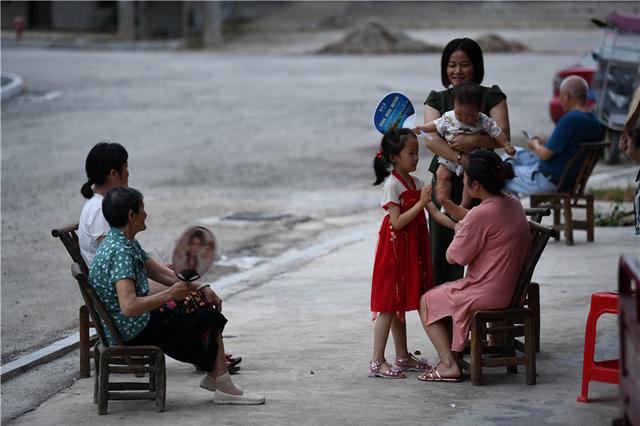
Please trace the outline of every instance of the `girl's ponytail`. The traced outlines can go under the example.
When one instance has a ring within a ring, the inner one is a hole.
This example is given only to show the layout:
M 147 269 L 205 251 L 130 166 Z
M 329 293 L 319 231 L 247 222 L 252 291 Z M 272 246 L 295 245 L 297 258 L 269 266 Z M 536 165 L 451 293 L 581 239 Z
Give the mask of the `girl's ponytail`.
M 83 184 L 81 188 L 81 194 L 87 199 L 91 199 L 94 194 L 94 193 L 92 189 L 92 182 L 89 180 Z
M 373 185 L 378 185 L 384 181 L 388 177 L 390 173 L 389 168 L 391 164 L 385 158 L 381 148 L 376 155 L 373 160 L 373 167 L 376 175 L 376 179 Z
M 390 155 L 399 155 L 403 148 L 408 137 L 416 137 L 414 133 L 409 129 L 405 128 L 393 129 L 386 133 L 382 138 L 379 150 L 374 158 L 373 163 L 376 179 L 373 185 L 378 185 L 384 181 L 390 174 L 389 168 L 393 165 L 390 159 Z

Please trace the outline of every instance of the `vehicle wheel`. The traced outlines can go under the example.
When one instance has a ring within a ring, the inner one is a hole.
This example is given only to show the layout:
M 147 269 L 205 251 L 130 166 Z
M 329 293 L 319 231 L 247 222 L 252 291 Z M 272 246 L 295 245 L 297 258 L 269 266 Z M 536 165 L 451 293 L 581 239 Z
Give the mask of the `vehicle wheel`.
M 610 145 L 604 149 L 603 154 L 603 158 L 606 164 L 616 164 L 618 161 L 620 152 L 618 144 L 621 133 L 617 131 L 609 129 L 606 129 L 605 136 L 606 141 L 610 142 Z

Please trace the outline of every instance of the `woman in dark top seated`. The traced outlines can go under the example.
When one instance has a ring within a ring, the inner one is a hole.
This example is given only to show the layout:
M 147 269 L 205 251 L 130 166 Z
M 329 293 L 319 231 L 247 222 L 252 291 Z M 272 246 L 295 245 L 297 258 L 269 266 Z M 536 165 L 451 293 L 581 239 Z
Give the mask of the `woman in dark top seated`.
M 453 108 L 451 88 L 463 82 L 470 81 L 480 84 L 484 76 L 484 67 L 482 50 L 474 40 L 467 38 L 459 38 L 451 41 L 444 48 L 441 61 L 441 81 L 446 90 L 438 91 L 431 91 L 426 99 L 424 117 L 425 123 L 435 120 Z M 437 155 L 464 165 L 468 160 L 468 154 L 476 148 L 499 148 L 498 143 L 488 135 L 458 135 L 451 146 L 443 139 L 436 135 L 426 140 L 426 147 L 436 154 L 429 168 L 433 175 L 433 185 L 436 186 Z M 453 238 L 453 231 L 440 225 L 430 217 L 429 223 L 433 269 L 435 284 L 440 284 L 462 278 L 464 268 L 459 265 L 451 265 L 446 262 L 445 253 Z M 497 85 L 491 87 L 481 86 L 482 92 L 481 112 L 493 118 L 509 138 L 510 132 L 506 96 Z M 452 200 L 459 205 L 462 197 L 463 183 L 462 176 L 453 176 Z
M 132 345 L 154 345 L 159 347 L 169 356 L 181 361 L 195 364 L 207 372 L 201 380 L 200 387 L 214 392 L 214 402 L 220 404 L 264 404 L 264 396 L 246 393 L 232 382 L 227 370 L 221 333 L 227 321 L 221 313 L 222 301 L 208 285 L 178 281 L 173 271 L 148 256 L 135 238 L 136 234 L 146 229 L 145 221 L 146 217 L 142 194 L 133 188 L 116 187 L 106 193 L 102 202 L 102 211 L 111 228 L 99 246 L 90 269 L 90 283 L 105 306 L 125 343 Z M 148 277 L 168 287 L 156 294 L 149 294 Z M 196 305 L 193 296 L 205 298 L 210 304 Z M 113 337 L 105 330 L 110 344 L 114 344 Z

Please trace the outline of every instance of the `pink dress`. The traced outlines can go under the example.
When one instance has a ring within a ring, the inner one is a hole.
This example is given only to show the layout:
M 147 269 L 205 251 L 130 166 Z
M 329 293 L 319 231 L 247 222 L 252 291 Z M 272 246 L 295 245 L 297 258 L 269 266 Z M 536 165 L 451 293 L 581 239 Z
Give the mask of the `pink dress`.
M 528 223 L 520 201 L 510 194 L 490 197 L 471 210 L 461 222 L 447 253 L 458 265 L 468 265 L 467 273 L 464 278 L 438 286 L 426 292 L 424 296 L 427 308 L 427 325 L 446 317 L 453 317 L 453 338 L 451 350 L 462 351 L 468 338 L 471 314 L 476 310 L 506 308 L 510 303 L 516 283 L 530 249 L 530 236 Z

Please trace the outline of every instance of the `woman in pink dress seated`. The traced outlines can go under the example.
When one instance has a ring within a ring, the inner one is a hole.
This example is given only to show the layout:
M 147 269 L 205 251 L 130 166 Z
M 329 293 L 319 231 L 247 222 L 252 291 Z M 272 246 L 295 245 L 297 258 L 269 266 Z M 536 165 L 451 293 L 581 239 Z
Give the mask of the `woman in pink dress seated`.
M 418 377 L 421 381 L 459 381 L 462 376 L 455 352 L 463 352 L 467 340 L 472 312 L 479 310 L 504 308 L 509 305 L 521 270 L 529 253 L 530 239 L 528 222 L 519 199 L 502 191 L 506 180 L 515 177 L 512 167 L 492 151 L 478 150 L 471 154 L 465 168 L 464 187 L 472 197 L 481 200 L 480 204 L 467 212 L 464 218 L 456 224 L 430 206 L 431 215 L 443 225 L 455 228 L 455 236 L 446 253 L 446 260 L 451 264 L 468 265 L 467 273 L 464 278 L 438 286 L 428 291 L 421 297 L 420 316 L 428 336 L 438 353 L 440 361 L 435 367 Z

